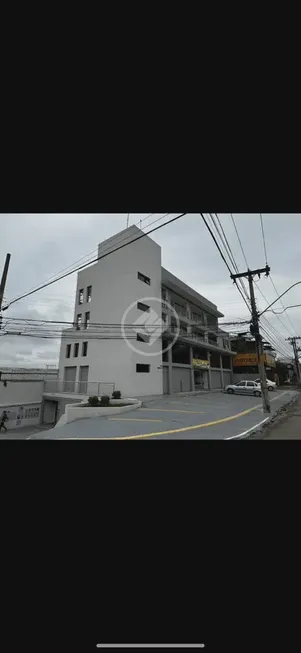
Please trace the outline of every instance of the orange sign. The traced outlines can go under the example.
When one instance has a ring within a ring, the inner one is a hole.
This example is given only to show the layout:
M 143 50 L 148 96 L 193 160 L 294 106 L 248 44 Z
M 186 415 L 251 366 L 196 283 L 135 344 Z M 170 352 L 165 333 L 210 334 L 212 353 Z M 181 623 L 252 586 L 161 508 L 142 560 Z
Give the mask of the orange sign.
M 233 365 L 234 367 L 243 366 L 257 366 L 258 364 L 258 359 L 257 354 L 253 353 L 248 353 L 244 354 L 239 354 L 233 358 Z
M 241 353 L 234 357 L 233 362 L 233 367 L 246 366 L 258 366 L 258 358 L 256 353 L 244 353 L 246 354 Z M 264 352 L 263 357 L 263 362 L 270 367 L 275 367 L 276 365 L 275 359 L 270 355 Z

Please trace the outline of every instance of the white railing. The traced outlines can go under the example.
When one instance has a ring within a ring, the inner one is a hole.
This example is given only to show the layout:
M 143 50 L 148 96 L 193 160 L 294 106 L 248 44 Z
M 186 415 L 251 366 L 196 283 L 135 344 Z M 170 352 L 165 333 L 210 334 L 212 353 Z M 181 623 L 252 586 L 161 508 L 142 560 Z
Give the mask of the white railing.
M 113 391 L 115 390 L 115 382 L 98 382 L 76 381 L 50 380 L 44 381 L 44 393 L 75 394 L 89 396 L 98 396 L 107 395 L 111 396 Z

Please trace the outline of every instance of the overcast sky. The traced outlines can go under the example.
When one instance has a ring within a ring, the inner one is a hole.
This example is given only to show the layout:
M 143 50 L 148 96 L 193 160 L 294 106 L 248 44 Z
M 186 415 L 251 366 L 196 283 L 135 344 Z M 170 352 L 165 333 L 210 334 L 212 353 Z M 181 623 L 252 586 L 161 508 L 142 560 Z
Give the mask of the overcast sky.
M 2 274 L 6 253 L 11 252 L 11 259 L 5 294 L 6 302 L 41 284 L 87 255 L 87 259 L 96 256 L 98 243 L 120 231 L 126 227 L 127 214 L 103 214 L 7 215 L 1 214 L 0 219 L 1 230 L 0 247 L 0 269 Z M 228 271 L 214 243 L 199 214 L 188 214 L 172 224 L 162 228 L 151 236 L 162 248 L 162 265 L 185 282 L 217 305 L 226 317 L 220 321 L 248 318 L 248 311 L 236 288 L 230 280 Z M 301 280 L 301 215 L 263 214 L 268 259 L 272 278 L 279 293 L 295 282 Z M 3 326 L 9 317 L 61 320 L 72 320 L 77 274 L 72 275 L 15 304 L 3 313 Z M 29 338 L 18 336 L 0 335 L 0 365 L 28 366 L 41 367 L 58 364 L 59 346 L 58 341 Z M 234 214 L 235 220 L 249 267 L 253 268 L 265 266 L 265 260 L 259 214 Z M 284 338 L 301 334 L 301 307 L 289 310 L 278 318 L 271 312 L 266 314 L 273 336 L 283 352 L 290 354 L 292 350 Z M 219 215 L 240 271 L 244 271 L 246 266 L 230 215 Z M 277 298 L 270 279 L 262 276 L 258 286 L 270 302 Z M 155 214 L 146 219 L 147 214 L 130 214 L 130 225 L 143 220 L 142 227 L 146 232 L 150 223 L 164 214 Z M 301 284 L 288 293 L 283 299 L 284 306 L 301 303 Z M 259 308 L 263 310 L 267 304 L 257 290 Z M 281 311 L 282 307 L 279 301 L 273 309 Z M 176 214 L 163 218 L 163 223 Z M 13 329 L 11 323 L 6 327 Z

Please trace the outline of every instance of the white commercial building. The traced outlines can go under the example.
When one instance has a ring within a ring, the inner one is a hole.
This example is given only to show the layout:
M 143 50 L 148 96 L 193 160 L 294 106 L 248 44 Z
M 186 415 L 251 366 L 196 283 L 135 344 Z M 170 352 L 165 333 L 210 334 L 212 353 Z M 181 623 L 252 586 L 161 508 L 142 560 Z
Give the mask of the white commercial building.
M 80 394 L 111 394 L 113 389 L 120 390 L 123 396 L 133 397 L 194 390 L 200 388 L 214 389 L 224 387 L 231 379 L 231 357 L 236 354 L 230 350 L 228 334 L 218 329 L 218 318 L 223 316 L 214 304 L 192 289 L 161 266 L 161 247 L 136 227 L 132 226 L 100 244 L 98 250 L 99 261 L 78 273 L 73 327 L 62 332 L 57 392 L 72 392 Z

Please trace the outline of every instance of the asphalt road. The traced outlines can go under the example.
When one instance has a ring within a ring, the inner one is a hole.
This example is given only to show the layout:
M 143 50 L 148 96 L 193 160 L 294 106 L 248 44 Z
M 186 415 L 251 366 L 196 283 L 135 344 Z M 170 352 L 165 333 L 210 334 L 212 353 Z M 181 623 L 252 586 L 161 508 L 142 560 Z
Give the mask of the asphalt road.
M 64 426 L 31 435 L 26 439 L 129 439 L 133 440 L 170 439 L 238 439 L 247 435 L 249 431 L 266 420 L 267 415 L 263 413 L 261 398 L 239 395 L 228 395 L 222 392 L 215 392 L 202 395 L 188 396 L 170 396 L 164 395 L 160 398 L 144 400 L 142 408 L 115 416 L 78 420 Z M 297 392 L 292 390 L 278 390 L 270 393 L 271 405 L 273 414 L 282 406 L 290 402 Z

